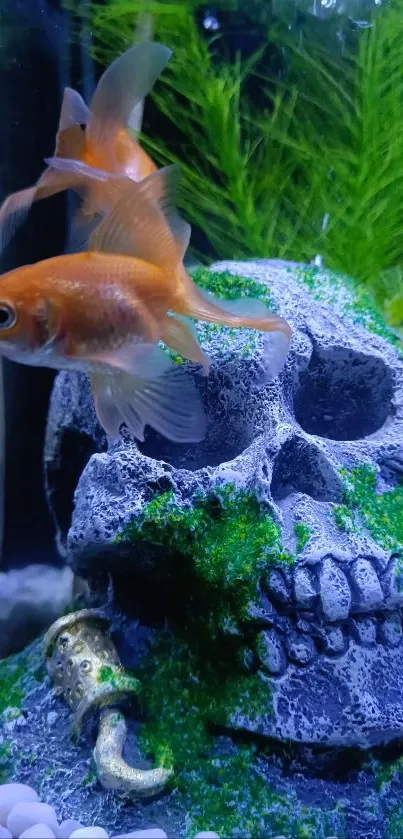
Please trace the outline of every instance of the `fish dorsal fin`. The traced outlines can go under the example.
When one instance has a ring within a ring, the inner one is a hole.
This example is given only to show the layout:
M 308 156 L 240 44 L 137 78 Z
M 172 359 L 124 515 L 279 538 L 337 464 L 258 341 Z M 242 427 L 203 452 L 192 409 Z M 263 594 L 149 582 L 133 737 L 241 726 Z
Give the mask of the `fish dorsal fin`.
M 127 183 L 122 190 L 121 196 L 111 211 L 103 220 L 90 238 L 90 249 L 131 255 L 168 270 L 177 268 L 183 257 L 183 247 L 174 237 L 160 205 L 171 192 L 173 188 L 172 182 L 177 182 L 177 167 L 166 167 L 157 171 L 138 184 L 128 179 L 121 179 Z
M 80 159 L 84 148 L 85 138 L 81 125 L 86 125 L 89 119 L 90 112 L 80 94 L 76 91 L 66 86 L 64 92 L 56 139 L 55 156 L 66 158 Z
M 90 110 L 79 93 L 70 87 L 66 87 L 64 91 L 58 127 L 59 132 L 63 131 L 68 128 L 74 125 L 86 125 L 90 116 Z
M 107 143 L 113 137 L 117 130 L 125 128 L 134 107 L 145 98 L 166 65 L 171 55 L 171 50 L 161 44 L 150 41 L 146 41 L 132 47 L 116 59 L 101 76 L 90 105 L 91 116 L 87 128 L 87 137 L 92 144 Z
M 148 200 L 156 202 L 162 211 L 176 244 L 178 255 L 178 261 L 182 261 L 190 241 L 191 229 L 190 225 L 180 216 L 176 206 L 178 187 L 180 176 L 180 165 L 174 164 L 159 170 L 140 182 L 140 190 L 147 196 Z
M 85 136 L 82 128 L 78 125 L 72 125 L 57 134 L 55 156 L 61 158 L 80 160 L 84 150 L 85 144 Z

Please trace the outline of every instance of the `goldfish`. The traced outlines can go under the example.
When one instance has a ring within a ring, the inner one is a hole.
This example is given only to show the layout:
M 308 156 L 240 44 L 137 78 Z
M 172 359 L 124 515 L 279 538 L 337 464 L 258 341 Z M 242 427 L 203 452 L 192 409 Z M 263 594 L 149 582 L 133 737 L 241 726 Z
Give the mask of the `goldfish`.
M 263 303 L 253 300 L 224 302 L 200 290 L 183 269 L 182 262 L 190 238 L 190 227 L 180 216 L 173 201 L 179 174 L 178 167 L 170 166 L 158 170 L 140 182 L 114 175 L 103 175 L 116 189 L 117 198 L 92 233 L 85 252 L 66 254 L 12 270 L 0 277 L 0 354 L 26 364 L 84 372 L 89 374 L 97 417 L 111 440 L 119 439 L 123 423 L 138 440 L 144 440 L 145 425 L 149 425 L 174 442 L 200 441 L 206 433 L 206 420 L 195 384 L 186 370 L 175 364 L 159 345 L 160 340 L 169 348 L 208 369 L 209 361 L 199 344 L 189 318 L 277 333 L 283 338 L 277 359 L 281 368 L 292 331 L 284 319 L 270 312 Z
M 125 175 L 136 181 L 140 181 L 156 171 L 157 167 L 127 128 L 129 122 L 134 126 L 140 127 L 138 115 L 144 100 L 169 60 L 172 52 L 164 45 L 150 41 L 145 41 L 127 50 L 108 67 L 101 77 L 88 107 L 78 92 L 68 87 L 64 91 L 58 127 L 54 157 L 48 160 L 74 159 L 95 168 Z M 0 252 L 6 246 L 18 228 L 24 221 L 34 201 L 40 200 L 70 188 L 79 190 L 84 185 L 68 165 L 61 171 L 49 164 L 35 185 L 7 196 L 0 209 Z M 94 180 L 86 182 L 83 206 L 75 221 L 75 232 L 72 242 L 83 244 L 92 220 L 97 213 L 104 213 L 109 209 L 105 199 L 105 186 Z

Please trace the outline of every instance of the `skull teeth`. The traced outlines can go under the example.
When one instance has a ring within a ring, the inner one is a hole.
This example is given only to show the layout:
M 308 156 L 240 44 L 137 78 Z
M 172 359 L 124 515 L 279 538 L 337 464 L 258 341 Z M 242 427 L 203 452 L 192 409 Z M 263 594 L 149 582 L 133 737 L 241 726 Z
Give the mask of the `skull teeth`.
M 303 668 L 311 664 L 319 654 L 332 658 L 342 657 L 352 643 L 371 650 L 377 643 L 391 648 L 399 646 L 403 639 L 402 616 L 399 608 L 403 606 L 403 584 L 400 592 L 399 559 L 397 555 L 391 557 L 385 570 L 378 574 L 374 562 L 364 556 L 342 566 L 335 558 L 328 556 L 314 567 L 298 566 L 292 576 L 287 570 L 273 569 L 266 580 L 266 593 L 262 593 L 261 603 L 251 608 L 247 623 L 260 629 L 253 645 L 262 667 L 272 676 L 282 676 L 289 664 Z

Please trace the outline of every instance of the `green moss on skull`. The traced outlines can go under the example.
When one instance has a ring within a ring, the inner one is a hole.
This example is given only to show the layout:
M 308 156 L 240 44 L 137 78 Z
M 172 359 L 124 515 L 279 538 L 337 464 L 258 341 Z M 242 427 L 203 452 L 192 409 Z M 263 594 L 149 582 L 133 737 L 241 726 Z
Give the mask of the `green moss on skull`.
M 242 617 L 249 602 L 255 598 L 260 576 L 270 563 L 292 564 L 294 558 L 282 550 L 280 530 L 270 510 L 262 507 L 251 492 L 237 489 L 233 484 L 217 487 L 211 494 L 197 496 L 190 507 L 179 505 L 173 492 L 166 492 L 156 497 L 135 517 L 118 537 L 118 541 L 133 543 L 140 541 L 164 548 L 168 561 L 179 554 L 186 560 L 188 566 L 208 590 L 211 602 L 212 614 L 217 607 L 221 616 L 232 614 L 238 618 Z
M 263 758 L 252 745 L 237 747 L 227 738 L 214 735 L 228 724 L 234 712 L 258 720 L 271 711 L 271 694 L 269 682 L 237 672 L 233 663 L 218 649 L 212 658 L 206 656 L 201 647 L 189 645 L 172 636 L 165 636 L 157 641 L 139 675 L 144 686 L 142 696 L 149 721 L 142 727 L 141 744 L 144 752 L 154 755 L 158 763 L 175 769 L 174 785 L 186 796 L 188 804 L 187 835 L 192 838 L 198 830 L 209 828 L 222 836 L 273 836 L 279 833 L 295 837 L 324 837 L 331 834 L 343 835 L 343 815 L 338 808 L 328 812 L 319 808 L 304 807 L 294 793 L 279 793 L 268 783 L 263 774 Z
M 214 294 L 218 297 L 227 300 L 234 300 L 241 297 L 247 297 L 259 300 L 263 302 L 273 311 L 277 311 L 275 303 L 272 297 L 268 286 L 253 279 L 246 277 L 233 274 L 227 271 L 219 272 L 215 272 L 205 268 L 197 268 L 193 274 L 193 280 L 198 286 L 206 291 Z
M 298 269 L 296 273 L 290 270 L 299 282 L 308 288 L 315 300 L 333 306 L 338 313 L 344 318 L 348 318 L 352 323 L 362 326 L 369 331 L 385 339 L 403 356 L 403 341 L 386 323 L 381 312 L 377 307 L 371 295 L 363 288 L 358 288 L 348 276 L 324 270 L 314 266 Z
M 311 534 L 311 530 L 309 526 L 302 522 L 295 522 L 294 527 L 294 532 L 297 539 L 296 550 L 297 554 L 301 553 L 310 540 Z
M 0 660 L 0 714 L 10 708 L 20 710 L 27 692 L 32 688 L 35 682 L 42 681 L 44 677 L 44 672 L 39 650 L 38 643 L 32 645 L 22 652 L 11 656 L 6 659 Z
M 113 691 L 122 692 L 130 692 L 137 693 L 140 687 L 138 681 L 130 672 L 121 670 L 115 666 L 103 665 L 99 670 L 97 678 L 99 684 L 107 684 Z
M 6 742 L 0 742 L 0 784 L 8 783 L 10 781 L 12 773 L 12 748 L 10 743 Z
M 341 470 L 344 483 L 343 504 L 335 507 L 334 512 L 336 523 L 341 530 L 357 532 L 364 528 L 380 546 L 388 550 L 399 550 L 403 548 L 403 485 L 399 485 L 391 490 L 378 494 L 376 490 L 377 476 L 376 469 L 369 465 L 362 465 L 349 471 Z

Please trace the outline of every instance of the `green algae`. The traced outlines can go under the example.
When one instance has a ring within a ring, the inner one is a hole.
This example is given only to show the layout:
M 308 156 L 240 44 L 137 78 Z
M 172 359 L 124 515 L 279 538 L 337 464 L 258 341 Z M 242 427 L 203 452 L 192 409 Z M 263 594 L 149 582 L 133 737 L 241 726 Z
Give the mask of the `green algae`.
M 11 744 L 7 742 L 2 742 L 0 745 L 0 784 L 8 783 L 11 777 L 12 769 L 12 751 Z
M 137 693 L 140 689 L 140 685 L 137 679 L 133 675 L 126 671 L 121 671 L 108 665 L 103 665 L 100 669 L 97 678 L 99 684 L 108 684 L 114 691 L 131 692 Z
M 359 325 L 376 335 L 386 340 L 397 350 L 399 355 L 403 356 L 403 340 L 387 325 L 381 311 L 377 306 L 370 294 L 364 289 L 357 286 L 350 277 L 331 271 L 325 271 L 315 266 L 310 266 L 305 268 L 300 268 L 295 272 L 291 269 L 287 269 L 290 273 L 295 274 L 296 280 L 308 288 L 315 300 L 331 305 L 343 317 L 349 318 L 353 324 Z
M 258 282 L 252 278 L 233 274 L 229 271 L 215 272 L 205 268 L 198 268 L 192 274 L 194 282 L 201 288 L 225 300 L 233 300 L 243 297 L 247 297 L 258 300 L 264 303 L 273 311 L 277 311 L 276 304 L 270 293 L 270 289 L 267 285 Z
M 400 839 L 403 835 L 403 805 L 398 805 L 392 809 L 391 813 L 388 814 L 386 821 L 385 839 Z
M 375 786 L 378 791 L 381 791 L 384 787 L 403 773 L 403 756 L 393 761 L 378 765 L 375 771 Z
M 270 563 L 292 564 L 294 558 L 282 550 L 280 528 L 269 509 L 264 509 L 252 493 L 229 484 L 218 487 L 207 495 L 198 494 L 190 508 L 179 505 L 173 492 L 166 492 L 157 496 L 131 521 L 117 538 L 117 542 L 132 543 L 140 541 L 164 548 L 165 560 L 171 562 L 174 557 L 180 555 L 194 574 L 191 583 L 194 590 L 194 576 L 205 586 L 213 625 L 215 608 L 222 619 L 229 613 L 239 618 L 243 616 L 250 600 L 255 598 L 259 579 Z
M 274 836 L 279 833 L 302 838 L 313 836 L 320 838 L 333 833 L 343 837 L 343 815 L 337 808 L 331 812 L 302 806 L 295 793 L 278 791 L 271 786 L 264 777 L 264 758 L 253 745 L 236 746 L 229 738 L 214 736 L 224 730 L 234 713 L 258 720 L 271 711 L 270 682 L 239 672 L 220 647 L 213 658 L 206 657 L 202 648 L 195 643 L 190 646 L 174 636 L 158 638 L 140 674 L 143 685 L 142 698 L 148 717 L 140 736 L 143 752 L 154 756 L 158 764 L 175 769 L 174 784 L 187 801 L 188 811 L 186 836 L 194 836 L 198 830 L 213 830 L 222 836 Z
M 337 526 L 342 530 L 349 532 L 358 532 L 364 528 L 369 532 L 377 544 L 388 550 L 401 550 L 403 546 L 403 485 L 400 484 L 393 489 L 384 492 L 380 494 L 376 493 L 377 475 L 376 469 L 372 466 L 367 464 L 348 471 L 344 469 L 340 471 L 344 481 L 343 503 L 334 508 L 334 515 Z
M 0 661 L 0 715 L 8 708 L 20 710 L 27 692 L 32 686 L 32 680 L 39 682 L 43 680 L 44 673 L 37 643 L 22 652 L 11 656 Z
M 308 525 L 301 522 L 295 522 L 294 527 L 294 532 L 297 539 L 296 550 L 297 554 L 301 553 L 309 541 L 311 536 L 311 530 Z

